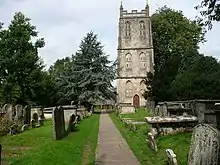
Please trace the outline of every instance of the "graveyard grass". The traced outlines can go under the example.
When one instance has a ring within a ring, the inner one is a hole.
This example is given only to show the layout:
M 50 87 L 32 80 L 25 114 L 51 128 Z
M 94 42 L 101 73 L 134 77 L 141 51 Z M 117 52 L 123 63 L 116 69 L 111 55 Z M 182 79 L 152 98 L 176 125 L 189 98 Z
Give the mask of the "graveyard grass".
M 158 148 L 158 152 L 157 153 L 151 150 L 151 149 L 146 140 L 148 136 L 147 135 L 150 125 L 145 125 L 139 126 L 139 129 L 134 132 L 129 130 L 129 128 L 117 118 L 115 113 L 111 113 L 110 116 L 114 123 L 121 133 L 127 142 L 129 146 L 139 161 L 142 165 L 167 165 L 167 157 L 164 150 L 169 148 L 173 150 L 177 156 L 177 158 L 179 165 L 186 165 L 187 163 L 187 155 L 189 152 L 191 137 L 191 133 L 181 133 L 173 135 L 169 135 L 164 137 L 158 137 L 156 140 Z M 144 109 L 141 109 L 137 110 L 136 114 L 130 114 L 122 115 L 122 117 L 144 120 L 143 118 L 149 115 Z
M 131 118 L 136 121 L 141 121 L 139 122 L 145 121 L 144 118 L 145 117 L 151 115 L 143 108 L 138 108 L 136 113 L 128 114 L 122 114 L 120 115 L 124 118 Z
M 97 146 L 97 142 L 99 122 L 99 114 L 94 114 L 94 115 L 85 119 L 80 123 L 78 127 L 78 131 L 71 133 L 66 137 L 59 141 L 52 140 L 52 120 L 47 120 L 45 126 L 40 128 L 32 129 L 20 134 L 12 136 L 7 136 L 2 138 L 1 142 L 3 146 L 3 154 L 6 155 L 6 162 L 11 164 L 18 165 L 30 164 L 34 165 L 41 164 L 52 165 L 56 164 L 69 165 L 83 165 L 85 164 L 90 165 L 94 165 L 95 159 L 95 151 Z

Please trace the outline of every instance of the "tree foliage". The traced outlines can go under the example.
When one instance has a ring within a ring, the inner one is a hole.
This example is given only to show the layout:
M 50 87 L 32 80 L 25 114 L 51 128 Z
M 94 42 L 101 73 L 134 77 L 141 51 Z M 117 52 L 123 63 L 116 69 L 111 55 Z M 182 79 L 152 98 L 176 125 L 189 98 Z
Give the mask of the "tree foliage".
M 198 44 L 205 41 L 203 28 L 201 22 L 192 21 L 184 17 L 182 13 L 165 7 L 163 7 L 152 16 L 153 35 L 153 39 L 155 54 L 155 60 L 154 73 L 148 73 L 146 82 L 147 90 L 144 98 L 157 101 L 183 100 L 198 99 L 220 99 L 220 78 L 220 65 L 215 58 L 206 56 L 198 52 Z
M 96 35 L 92 32 L 88 33 L 86 37 L 82 40 L 79 51 L 71 57 L 67 57 L 63 59 L 59 59 L 50 67 L 48 71 L 44 70 L 43 62 L 38 55 L 38 49 L 43 47 L 45 43 L 43 38 L 38 38 L 38 33 L 35 26 L 31 25 L 30 19 L 25 17 L 22 13 L 19 12 L 14 15 L 13 19 L 7 28 L 4 29 L 2 23 L 0 23 L 0 99 L 2 104 L 8 103 L 25 105 L 29 104 L 33 105 L 50 106 L 68 104 L 72 101 L 80 101 L 90 106 L 90 105 L 98 100 L 112 97 L 111 87 L 112 89 L 111 82 L 114 77 L 115 64 L 111 66 L 107 55 L 103 52 L 103 48 Z
M 202 15 L 204 25 L 208 26 L 209 29 L 213 28 L 212 27 L 212 22 L 215 21 L 219 22 L 220 20 L 220 1 L 218 0 L 202 0 L 199 6 L 198 4 L 195 8 L 200 11 L 201 17 Z
M 178 73 L 179 69 L 181 65 L 181 61 L 188 55 L 194 56 L 194 53 L 197 52 L 198 47 L 199 43 L 205 41 L 203 28 L 196 21 L 192 21 L 185 17 L 181 11 L 177 11 L 165 6 L 157 10 L 152 16 L 152 23 L 153 39 L 155 63 L 154 70 L 154 75 L 148 72 L 148 79 L 146 80 L 146 84 L 149 89 L 145 94 L 145 98 L 155 99 L 155 101 L 170 100 L 172 99 L 172 95 L 170 89 L 172 82 L 175 78 Z
M 12 21 L 7 29 L 2 29 L 0 33 L 0 91 L 1 101 L 5 103 L 18 103 L 24 105 L 28 103 L 34 103 L 38 102 L 39 92 L 43 90 L 42 82 L 43 80 L 42 70 L 44 66 L 42 61 L 38 55 L 38 49 L 44 46 L 44 38 L 37 38 L 36 40 L 37 34 L 36 27 L 30 24 L 30 19 L 25 17 L 21 12 L 15 14 Z M 35 40 L 35 42 L 31 41 Z
M 176 76 L 175 80 L 172 82 L 171 89 L 174 98 L 178 100 L 186 100 L 198 98 L 201 99 L 219 99 L 220 97 L 220 65 L 217 61 L 217 60 L 212 57 L 205 57 L 207 56 L 199 55 L 201 56 L 197 56 L 191 64 Z
M 66 74 L 69 73 L 68 70 L 71 62 L 71 58 L 70 57 L 66 57 L 62 59 L 58 59 L 49 69 L 49 75 L 50 75 L 52 79 L 51 80 L 53 83 L 53 90 L 56 91 L 51 99 L 52 99 L 54 103 L 53 105 L 61 105 L 70 104 L 72 98 L 69 97 L 65 95 L 67 93 L 66 89 L 61 86 L 61 84 L 59 84 L 60 80 L 61 77 Z
M 97 35 L 90 31 L 82 40 L 78 50 L 74 56 L 73 54 L 71 58 L 65 65 L 65 66 L 61 64 L 60 69 L 64 71 L 57 77 L 58 88 L 63 90 L 60 93 L 65 101 L 74 101 L 78 102 L 79 101 L 89 107 L 91 105 L 101 100 L 111 98 L 111 82 L 114 78 L 114 65 L 109 65 L 112 63 L 108 60 L 108 56 L 103 52 L 103 47 L 98 40 Z M 63 100 L 60 100 L 61 103 Z

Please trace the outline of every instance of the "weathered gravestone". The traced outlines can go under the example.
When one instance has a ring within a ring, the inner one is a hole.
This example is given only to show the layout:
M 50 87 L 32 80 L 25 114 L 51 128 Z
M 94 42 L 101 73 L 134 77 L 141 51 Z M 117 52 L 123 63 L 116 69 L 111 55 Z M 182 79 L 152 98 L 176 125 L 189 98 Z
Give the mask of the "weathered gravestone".
M 191 144 L 188 159 L 188 165 L 218 165 L 220 164 L 219 159 L 220 139 L 220 135 L 219 131 L 215 128 L 209 125 L 205 124 L 199 124 L 194 128 L 191 140 Z
M 150 145 L 151 149 L 155 151 L 156 153 L 158 150 L 157 145 L 154 137 L 152 133 L 149 132 L 148 134 L 148 138 Z
M 39 126 L 43 126 L 44 124 L 45 117 L 44 114 L 44 108 L 40 108 L 40 110 L 39 114 L 40 112 L 38 122 Z
M 10 104 L 5 104 L 4 107 L 3 107 L 6 113 L 5 114 L 5 118 L 10 121 L 10 122 L 14 120 L 15 113 L 14 110 L 13 106 Z
M 32 119 L 36 122 L 34 123 L 38 123 L 38 119 L 39 117 L 37 113 L 34 113 L 32 117 Z
M 30 125 L 31 117 L 31 107 L 27 105 L 27 106 L 24 107 L 24 124 Z
M 44 120 L 45 119 L 44 112 L 44 108 L 40 108 L 40 116 L 39 114 L 40 119 Z
M 23 106 L 21 105 L 17 105 L 13 108 L 15 108 L 15 112 L 16 114 L 14 120 L 14 122 L 18 125 L 23 125 L 24 121 L 23 110 Z
M 52 119 L 53 121 L 53 137 L 55 140 L 59 140 L 63 138 L 65 134 L 65 124 L 64 115 L 64 111 L 62 107 L 62 106 L 58 107 L 57 109 L 57 107 L 53 109 Z
M 34 119 L 32 119 L 31 122 L 31 128 L 36 128 L 36 123 Z
M 75 128 L 75 126 L 77 123 L 76 116 L 74 114 L 70 116 L 68 127 L 68 132 L 73 132 Z

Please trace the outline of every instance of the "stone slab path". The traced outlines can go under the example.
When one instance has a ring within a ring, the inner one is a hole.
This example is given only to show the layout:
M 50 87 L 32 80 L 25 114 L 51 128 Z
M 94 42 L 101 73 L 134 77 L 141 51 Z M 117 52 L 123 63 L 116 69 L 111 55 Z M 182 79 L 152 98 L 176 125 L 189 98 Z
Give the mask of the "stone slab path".
M 137 159 L 129 148 L 129 147 L 125 140 L 122 136 L 119 131 L 113 123 L 108 114 L 101 114 L 100 119 L 99 132 L 98 139 L 98 143 L 96 155 L 96 160 L 95 165 L 140 165 L 140 164 Z

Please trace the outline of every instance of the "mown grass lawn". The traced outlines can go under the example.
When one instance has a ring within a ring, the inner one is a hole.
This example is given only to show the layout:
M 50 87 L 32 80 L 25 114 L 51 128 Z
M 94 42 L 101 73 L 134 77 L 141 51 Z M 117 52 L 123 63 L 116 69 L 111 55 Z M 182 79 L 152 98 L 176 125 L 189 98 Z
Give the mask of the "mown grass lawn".
M 190 147 L 191 133 L 183 133 L 162 137 L 158 137 L 156 140 L 159 152 L 155 153 L 154 150 L 153 152 L 146 141 L 147 137 L 147 134 L 150 127 L 149 125 L 143 125 L 139 127 L 139 129 L 134 132 L 129 130 L 121 121 L 117 118 L 115 113 L 111 113 L 110 116 L 116 126 L 120 131 L 123 136 L 127 142 L 129 146 L 135 155 L 142 165 L 167 165 L 167 157 L 164 150 L 169 148 L 173 150 L 177 156 L 178 161 L 179 165 L 186 165 L 187 163 L 187 156 Z M 124 116 L 122 117 L 127 117 L 132 118 L 141 119 L 147 115 L 147 112 L 146 112 L 142 110 L 141 111 L 137 111 L 137 114 L 122 115 Z M 142 117 L 140 116 L 143 115 Z
M 140 108 L 136 110 L 136 113 L 126 114 L 122 114 L 120 115 L 124 118 L 131 118 L 135 120 L 136 121 L 144 121 L 144 118 L 150 115 L 146 109 L 144 108 Z
M 52 120 L 46 121 L 46 125 L 40 128 L 33 129 L 17 135 L 13 136 L 7 136 L 2 138 L 1 142 L 3 149 L 4 162 L 9 164 L 16 165 L 71 165 L 94 165 L 95 157 L 95 151 L 97 146 L 97 142 L 99 122 L 99 114 L 95 114 L 90 117 L 83 120 L 78 127 L 78 131 L 71 133 L 66 137 L 60 141 L 56 141 L 52 139 Z

